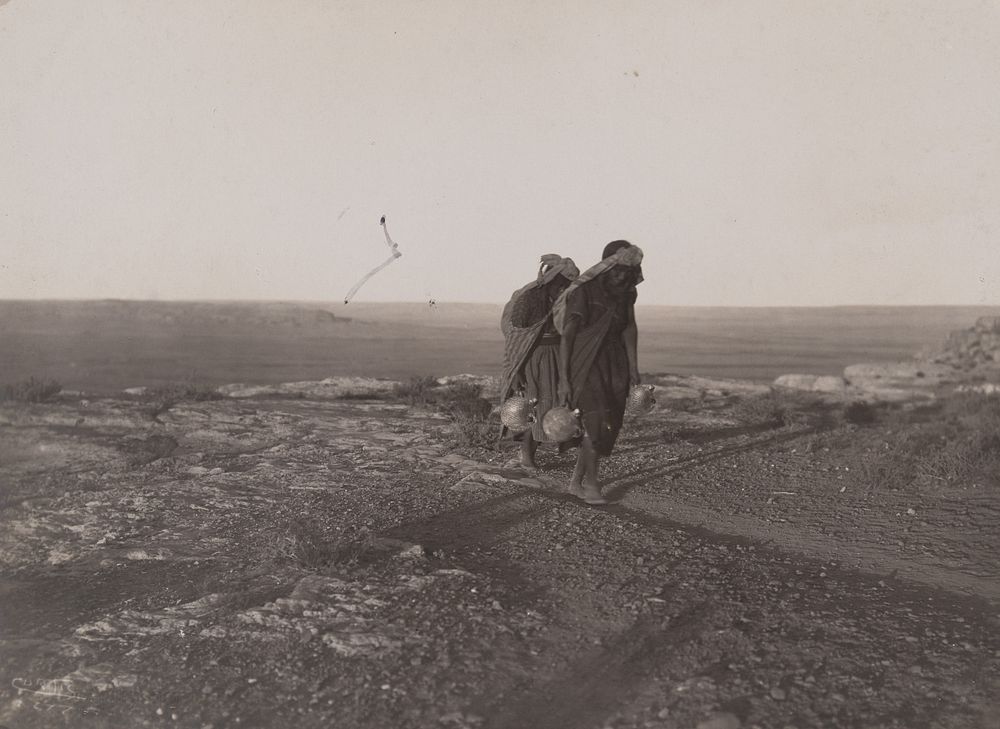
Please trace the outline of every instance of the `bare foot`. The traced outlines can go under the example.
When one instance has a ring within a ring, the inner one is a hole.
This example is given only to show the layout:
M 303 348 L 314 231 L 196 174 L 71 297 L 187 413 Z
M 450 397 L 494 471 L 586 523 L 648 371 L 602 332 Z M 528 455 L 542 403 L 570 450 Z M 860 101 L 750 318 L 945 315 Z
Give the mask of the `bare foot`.
M 611 503 L 602 496 L 599 485 L 587 483 L 582 483 L 571 481 L 569 487 L 569 493 L 578 498 L 591 505 L 601 505 Z
M 607 504 L 610 502 L 602 496 L 599 485 L 592 483 L 582 483 L 581 488 L 582 498 L 584 502 L 590 505 L 602 505 Z

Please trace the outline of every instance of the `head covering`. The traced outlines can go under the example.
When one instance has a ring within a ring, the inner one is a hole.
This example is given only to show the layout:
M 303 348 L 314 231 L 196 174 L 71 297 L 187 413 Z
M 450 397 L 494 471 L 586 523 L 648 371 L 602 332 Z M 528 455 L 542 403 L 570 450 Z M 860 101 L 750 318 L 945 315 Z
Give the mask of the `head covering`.
M 602 259 L 608 258 L 622 248 L 630 247 L 632 244 L 625 240 L 616 240 L 607 244 L 604 249 L 602 255 Z
M 643 253 L 639 247 L 631 244 L 626 247 L 622 247 L 581 274 L 560 294 L 553 307 L 553 322 L 559 333 L 563 332 L 568 297 L 573 291 L 586 282 L 594 279 L 617 265 L 636 267 L 634 284 L 642 283 L 643 279 L 640 265 L 643 258 Z
M 537 281 L 537 286 L 543 286 L 554 280 L 556 276 L 561 275 L 571 281 L 575 279 L 579 275 L 579 271 L 573 260 L 567 257 L 562 257 L 557 254 L 544 254 L 540 260 L 540 266 Z

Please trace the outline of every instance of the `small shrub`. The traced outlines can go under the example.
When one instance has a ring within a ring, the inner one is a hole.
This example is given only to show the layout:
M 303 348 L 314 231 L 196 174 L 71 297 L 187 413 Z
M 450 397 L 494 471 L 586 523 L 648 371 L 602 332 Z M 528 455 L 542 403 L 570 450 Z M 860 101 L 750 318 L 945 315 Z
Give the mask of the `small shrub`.
M 981 421 L 988 426 L 1000 426 L 1000 396 L 975 393 L 958 393 L 944 400 L 942 411 L 944 417 L 954 419 L 969 421 Z
M 851 424 L 858 425 L 865 425 L 874 423 L 877 419 L 877 414 L 876 409 L 870 404 L 865 402 L 857 401 L 849 404 L 844 408 L 842 415 L 844 421 Z
M 346 401 L 357 401 L 380 400 L 385 400 L 391 394 L 384 391 L 349 391 L 338 395 L 336 399 Z
M 430 404 L 433 400 L 435 394 L 431 392 L 439 387 L 437 380 L 431 376 L 414 376 L 407 382 L 398 383 L 393 390 L 395 397 L 412 405 Z
M 918 460 L 916 467 L 919 476 L 925 479 L 948 484 L 995 480 L 1000 476 L 1000 430 L 988 430 L 970 434 L 926 452 Z
M 862 483 L 869 488 L 880 490 L 896 490 L 910 485 L 916 478 L 915 461 L 912 455 L 890 445 L 886 450 L 865 453 L 859 458 L 857 465 Z
M 436 405 L 438 410 L 449 417 L 452 422 L 455 444 L 461 446 L 483 448 L 495 448 L 500 430 L 499 413 L 493 414 L 493 404 L 481 396 L 482 386 L 471 383 L 455 383 L 441 388 Z
M 154 420 L 175 405 L 181 402 L 200 402 L 224 399 L 224 396 L 208 385 L 191 382 L 183 382 L 181 383 L 171 383 L 147 390 L 143 398 L 151 403 L 149 411 L 151 416 Z
M 500 428 L 499 415 L 492 416 L 493 403 L 482 397 L 482 385 L 474 383 L 458 382 L 440 386 L 435 378 L 428 376 L 412 377 L 408 382 L 397 384 L 393 392 L 395 397 L 412 405 L 430 406 L 450 418 L 456 446 L 495 447 Z
M 147 390 L 146 396 L 157 400 L 168 399 L 177 402 L 185 401 L 194 402 L 217 400 L 223 399 L 224 396 L 208 385 L 185 382 L 183 383 L 172 383 Z
M 482 386 L 474 383 L 458 382 L 447 385 L 439 385 L 436 379 L 430 376 L 412 377 L 409 382 L 397 384 L 393 391 L 395 397 L 411 405 L 433 406 L 437 410 L 453 419 L 465 417 L 474 417 L 485 418 L 492 408 L 492 403 L 481 396 Z
M 455 419 L 453 429 L 455 443 L 459 446 L 492 449 L 497 447 L 501 424 L 498 414 L 483 417 L 477 416 L 462 416 Z
M 481 396 L 482 387 L 478 384 L 466 383 L 457 383 L 441 388 L 436 403 L 439 410 L 453 419 L 485 419 L 492 409 L 492 403 Z
M 756 425 L 758 424 L 783 425 L 789 422 L 789 408 L 781 397 L 772 391 L 766 394 L 740 399 L 736 404 L 734 412 L 737 418 L 744 423 Z
M 11 385 L 6 385 L 2 391 L 3 397 L 0 399 L 18 402 L 43 403 L 49 401 L 62 390 L 61 384 L 54 380 L 41 380 L 31 377 L 27 380 Z
M 277 556 L 302 568 L 317 570 L 344 559 L 341 551 L 335 543 L 325 538 L 319 529 L 310 524 L 294 525 L 288 532 L 280 536 L 277 541 L 275 549 Z

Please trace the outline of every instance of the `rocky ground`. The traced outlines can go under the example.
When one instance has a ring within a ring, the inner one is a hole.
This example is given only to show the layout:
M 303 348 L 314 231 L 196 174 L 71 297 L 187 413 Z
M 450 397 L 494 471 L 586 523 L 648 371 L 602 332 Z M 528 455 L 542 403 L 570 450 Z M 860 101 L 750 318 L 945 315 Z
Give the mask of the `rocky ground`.
M 45 404 L 0 404 L 0 724 L 9 727 L 410 727 L 475 728 L 997 727 L 1000 723 L 1000 531 L 1000 399 L 935 382 L 919 397 L 884 403 L 688 377 L 659 376 L 657 411 L 627 423 L 615 455 L 605 462 L 607 489 L 621 501 L 609 507 L 588 507 L 564 493 L 573 455 L 542 448 L 537 473 L 511 464 L 512 451 L 486 448 L 492 424 L 394 392 L 391 383 L 354 379 L 261 388 L 226 387 L 224 400 L 158 400 L 140 392 L 107 399 L 65 393 Z

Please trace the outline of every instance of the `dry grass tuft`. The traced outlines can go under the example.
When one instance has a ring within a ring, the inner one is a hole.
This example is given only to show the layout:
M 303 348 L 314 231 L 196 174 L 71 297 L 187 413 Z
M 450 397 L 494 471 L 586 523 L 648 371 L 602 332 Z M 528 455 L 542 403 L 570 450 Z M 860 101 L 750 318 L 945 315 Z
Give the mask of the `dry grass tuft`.
M 394 388 L 393 393 L 395 397 L 411 405 L 424 405 L 434 402 L 435 390 L 440 387 L 435 377 L 425 375 L 412 377 L 408 382 L 398 383 Z
M 919 423 L 903 422 L 895 429 L 887 432 L 883 442 L 862 456 L 859 463 L 862 478 L 870 488 L 900 489 L 913 486 L 920 488 L 936 488 L 977 484 L 1000 485 L 1000 397 L 966 396 L 950 397 L 944 402 L 939 417 L 931 421 Z
M 783 396 L 773 391 L 764 394 L 740 399 L 735 405 L 734 414 L 738 420 L 749 425 L 771 425 L 780 426 L 788 423 L 791 409 L 788 401 Z
M 0 401 L 7 401 L 33 403 L 41 403 L 49 401 L 62 390 L 62 385 L 54 380 L 42 380 L 31 377 L 27 380 L 11 385 L 6 385 L 0 393 Z
M 456 445 L 489 448 L 494 448 L 500 429 L 499 414 L 493 415 L 493 404 L 482 396 L 482 386 L 474 383 L 458 382 L 447 385 L 439 385 L 436 379 L 430 376 L 412 377 L 409 382 L 398 384 L 394 390 L 395 397 L 412 405 L 428 406 L 447 416 L 452 423 L 452 433 Z

